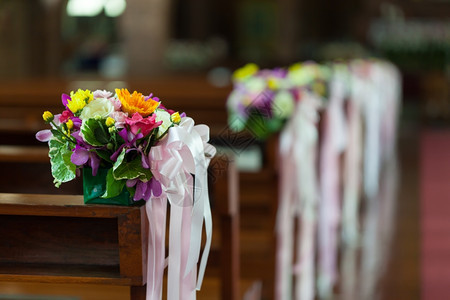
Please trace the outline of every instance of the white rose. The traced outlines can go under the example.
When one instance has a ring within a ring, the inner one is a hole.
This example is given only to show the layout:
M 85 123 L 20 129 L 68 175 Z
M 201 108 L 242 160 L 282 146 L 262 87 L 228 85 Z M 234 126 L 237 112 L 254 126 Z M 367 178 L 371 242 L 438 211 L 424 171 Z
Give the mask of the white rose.
M 162 136 L 169 128 L 173 124 L 171 120 L 170 114 L 166 111 L 161 109 L 157 109 L 155 113 L 156 113 L 156 122 L 162 121 L 162 124 L 158 127 L 159 129 L 156 137 L 158 138 Z
M 94 118 L 98 116 L 102 118 L 107 118 L 110 114 L 114 112 L 114 106 L 110 100 L 105 98 L 98 98 L 93 100 L 84 107 L 81 113 L 80 118 L 83 120 Z

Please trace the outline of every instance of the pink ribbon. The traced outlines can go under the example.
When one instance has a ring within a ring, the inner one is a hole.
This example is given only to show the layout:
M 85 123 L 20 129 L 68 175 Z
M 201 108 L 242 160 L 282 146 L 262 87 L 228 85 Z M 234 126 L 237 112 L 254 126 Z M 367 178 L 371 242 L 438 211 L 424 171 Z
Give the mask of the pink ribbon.
M 155 179 L 161 183 L 163 192 L 160 197 L 152 197 L 147 203 L 147 213 L 149 221 L 149 236 L 147 283 L 147 299 L 152 300 L 161 299 L 164 269 L 166 262 L 165 258 L 166 200 L 167 198 L 171 206 L 170 212 L 169 237 L 168 277 L 167 300 L 196 299 L 196 289 L 200 289 L 202 282 L 210 249 L 212 234 L 212 220 L 208 196 L 207 171 L 210 160 L 215 154 L 215 148 L 207 143 L 209 139 L 209 128 L 204 125 L 194 125 L 194 121 L 190 118 L 183 118 L 179 125 L 171 128 L 165 138 L 151 149 L 149 156 L 151 163 L 151 169 Z M 199 274 L 197 279 L 197 267 L 200 257 L 200 252 L 203 228 L 203 222 L 205 223 L 206 241 L 199 268 Z
M 361 114 L 358 102 L 354 100 L 353 94 L 348 102 L 348 142 L 344 160 L 344 170 L 343 174 L 344 178 L 342 211 L 342 236 L 343 250 L 341 267 L 342 269 L 341 276 L 343 298 L 347 299 L 356 299 L 357 283 L 357 254 L 359 235 L 359 207 L 361 168 L 362 146 L 361 140 L 362 126 Z

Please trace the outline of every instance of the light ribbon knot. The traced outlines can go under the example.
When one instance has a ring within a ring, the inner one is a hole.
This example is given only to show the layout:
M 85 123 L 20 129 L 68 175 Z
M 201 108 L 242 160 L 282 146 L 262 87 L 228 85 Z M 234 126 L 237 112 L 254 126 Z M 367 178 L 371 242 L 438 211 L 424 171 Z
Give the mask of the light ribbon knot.
M 165 218 L 161 217 L 161 211 L 167 208 L 157 204 L 167 199 L 171 206 L 170 212 L 168 274 L 168 300 L 182 299 L 196 299 L 195 290 L 201 287 L 212 238 L 212 219 L 208 195 L 207 170 L 210 160 L 215 155 L 216 149 L 208 143 L 209 137 L 209 128 L 205 125 L 194 125 L 194 121 L 190 118 L 183 118 L 178 126 L 170 128 L 166 137 L 150 150 L 149 157 L 151 164 L 151 170 L 155 179 L 161 183 L 163 194 L 158 197 L 152 197 L 147 203 L 147 209 L 150 228 L 149 248 L 148 253 L 153 259 L 149 259 L 147 285 L 147 299 L 161 299 L 162 281 L 164 270 Z M 197 278 L 197 265 L 200 259 L 200 253 L 203 225 L 205 221 L 206 240 L 204 249 L 201 259 Z M 162 223 L 156 224 L 153 218 Z M 155 210 L 155 206 L 159 207 Z

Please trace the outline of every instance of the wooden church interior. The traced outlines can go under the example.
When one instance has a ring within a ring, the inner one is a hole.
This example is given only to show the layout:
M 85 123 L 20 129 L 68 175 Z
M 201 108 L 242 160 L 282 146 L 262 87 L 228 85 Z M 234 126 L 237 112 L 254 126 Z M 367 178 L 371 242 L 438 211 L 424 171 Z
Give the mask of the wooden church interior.
M 392 237 L 383 274 L 376 286 L 374 299 L 420 299 L 422 288 L 421 261 L 420 132 L 425 128 L 446 128 L 450 119 L 450 22 L 450 2 L 433 0 L 347 0 L 343 1 L 249 0 L 242 1 L 174 0 L 170 1 L 144 0 L 109 0 L 105 1 L 61 0 L 0 0 L 0 193 L 20 193 L 65 195 L 82 194 L 81 180 L 67 183 L 58 188 L 53 186 L 48 157 L 48 147 L 35 139 L 35 132 L 46 127 L 41 118 L 43 110 L 61 111 L 61 93 L 67 93 L 80 87 L 111 90 L 120 87 L 156 94 L 169 106 L 185 112 L 198 123 L 207 124 L 211 129 L 211 141 L 221 150 L 211 165 L 211 193 L 214 221 L 213 250 L 210 257 L 204 284 L 197 299 L 273 299 L 275 250 L 274 226 L 277 203 L 276 137 L 260 143 L 248 136 L 233 136 L 227 124 L 228 118 L 225 104 L 232 87 L 230 79 L 232 71 L 250 61 L 268 68 L 309 60 L 322 61 L 377 56 L 390 60 L 401 69 L 403 80 L 403 100 L 398 139 L 398 161 L 400 177 Z M 5 275 L 4 259 L 0 258 L 0 299 L 130 299 L 129 287 L 80 282 L 27 282 Z M 3 213 L 0 217 L 0 232 L 7 234 L 5 227 L 17 224 Z M 0 234 L 0 249 L 4 252 L 8 245 Z M 27 235 L 15 228 L 18 237 Z M 391 42 L 397 38 L 403 43 Z

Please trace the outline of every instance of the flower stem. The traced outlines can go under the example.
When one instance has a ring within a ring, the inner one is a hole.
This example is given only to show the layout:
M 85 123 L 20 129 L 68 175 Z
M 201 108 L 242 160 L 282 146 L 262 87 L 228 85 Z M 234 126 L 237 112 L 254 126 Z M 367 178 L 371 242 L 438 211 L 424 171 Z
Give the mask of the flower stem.
M 72 136 L 68 135 L 64 132 L 62 131 L 60 127 L 56 125 L 53 121 L 49 122 L 53 125 L 56 130 L 67 138 L 68 138 L 69 141 L 75 144 L 77 144 L 77 142 Z

